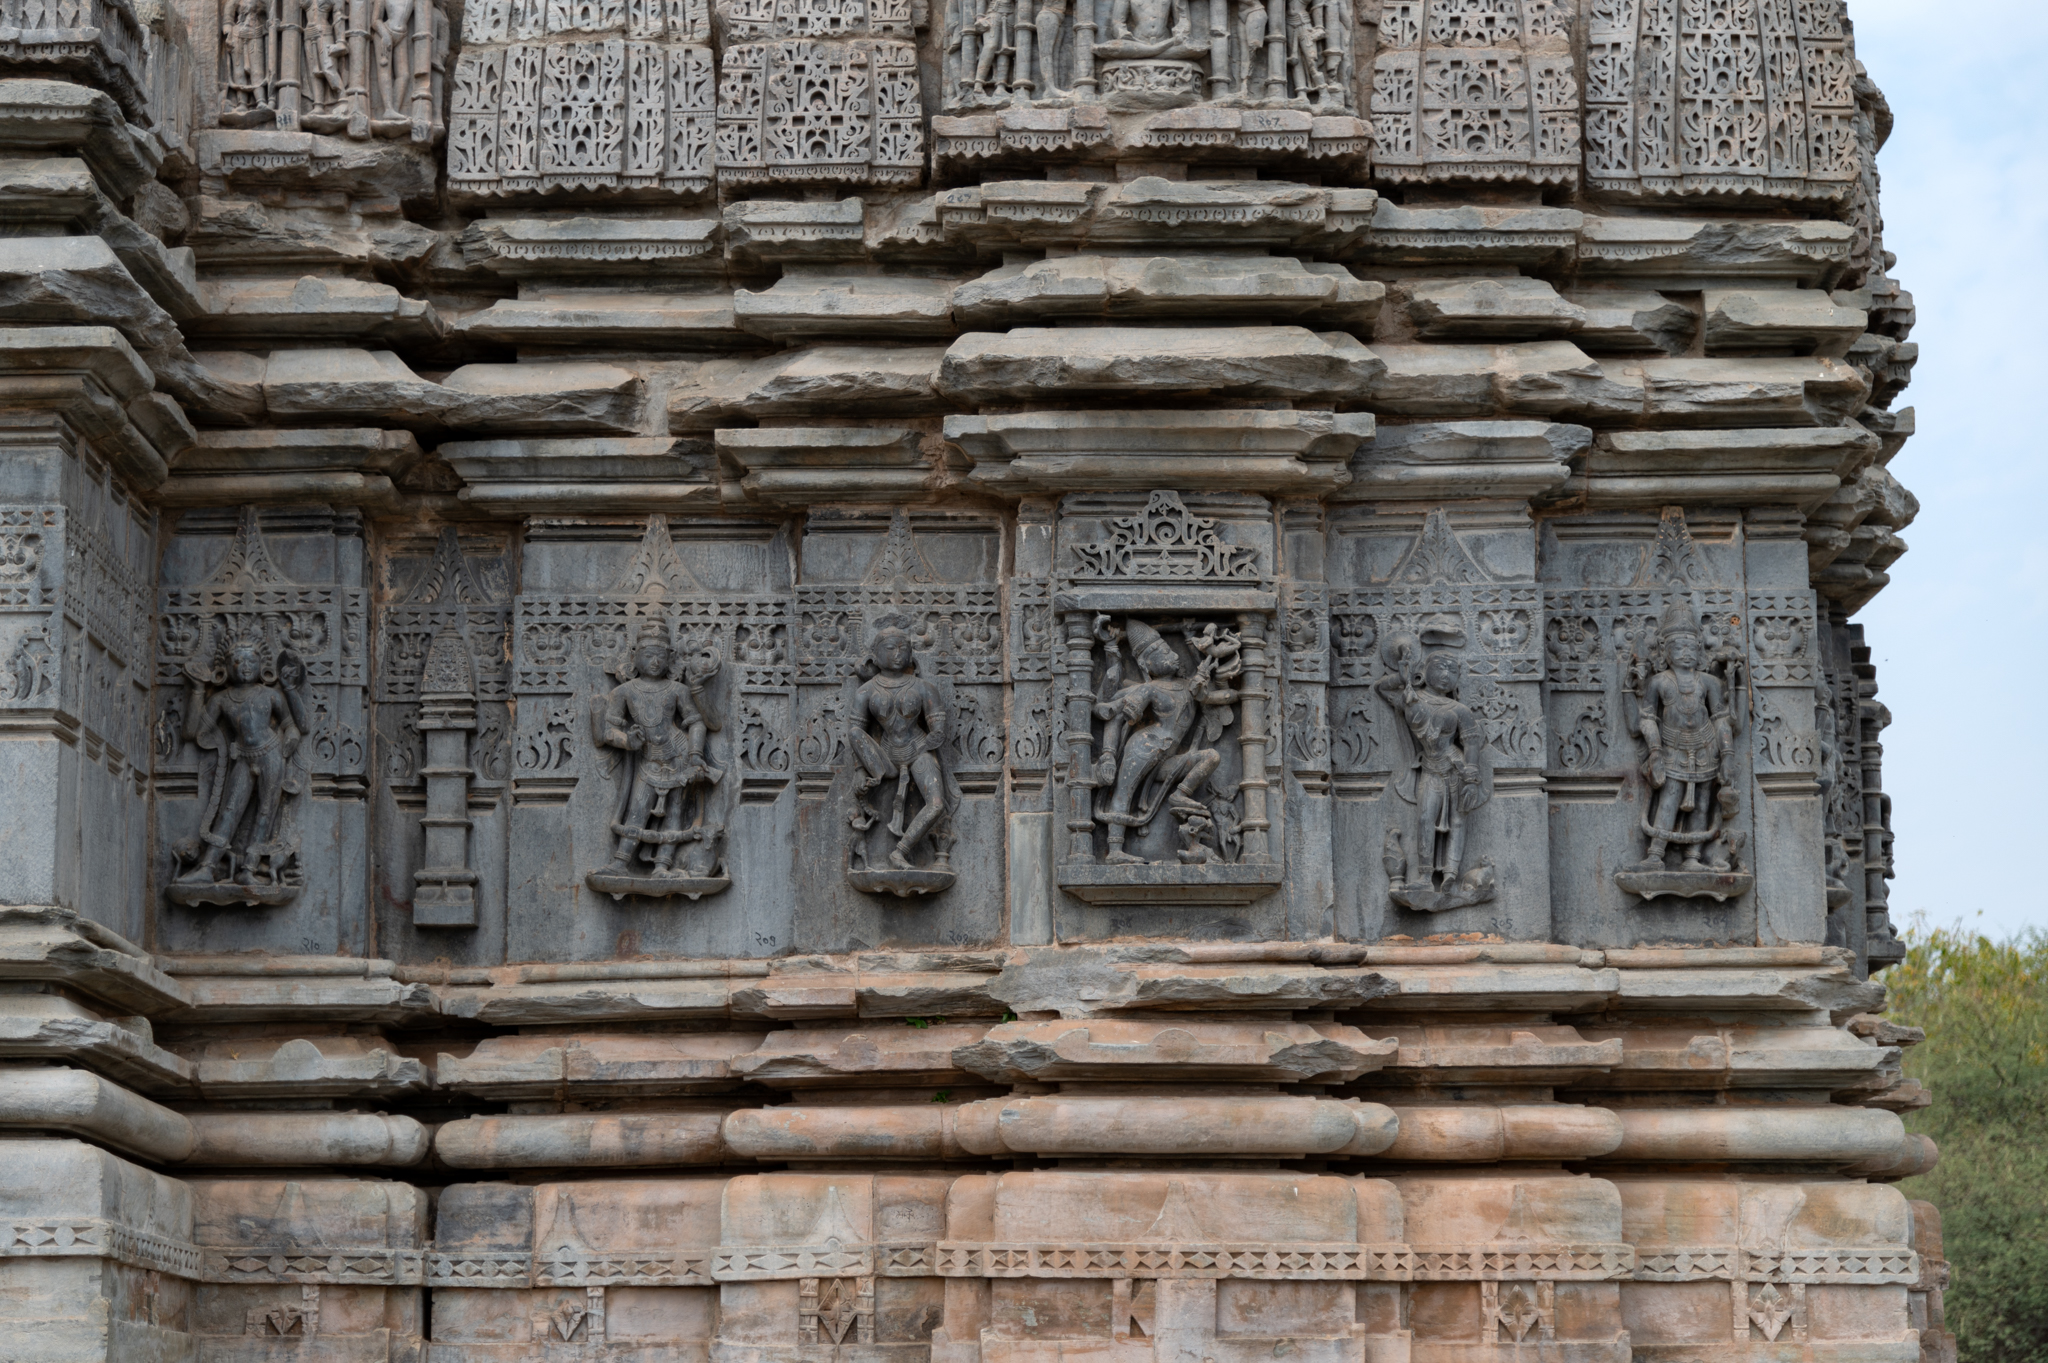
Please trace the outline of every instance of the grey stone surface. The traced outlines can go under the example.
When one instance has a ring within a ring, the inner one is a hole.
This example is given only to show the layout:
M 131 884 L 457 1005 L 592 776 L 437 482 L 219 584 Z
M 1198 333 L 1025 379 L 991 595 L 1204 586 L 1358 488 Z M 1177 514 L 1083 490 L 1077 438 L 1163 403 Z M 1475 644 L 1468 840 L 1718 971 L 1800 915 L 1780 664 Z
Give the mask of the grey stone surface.
M 1935 1219 L 1889 1186 L 1938 1158 L 1898 1117 L 1925 1105 L 1874 973 L 1899 959 L 1876 649 L 1852 617 L 1903 565 L 1915 308 L 1883 243 L 1875 157 L 1891 122 L 1833 0 L 1745 10 L 1761 74 L 1729 115 L 1801 136 L 1717 141 L 1680 96 L 1723 53 L 1724 27 L 1609 6 L 1002 0 L 583 5 L 82 0 L 33 24 L 0 4 L 0 790 L 0 1354 L 65 1363 L 653 1363 L 1042 1363 L 1048 1359 L 1606 1363 L 1638 1354 L 1947 1363 Z

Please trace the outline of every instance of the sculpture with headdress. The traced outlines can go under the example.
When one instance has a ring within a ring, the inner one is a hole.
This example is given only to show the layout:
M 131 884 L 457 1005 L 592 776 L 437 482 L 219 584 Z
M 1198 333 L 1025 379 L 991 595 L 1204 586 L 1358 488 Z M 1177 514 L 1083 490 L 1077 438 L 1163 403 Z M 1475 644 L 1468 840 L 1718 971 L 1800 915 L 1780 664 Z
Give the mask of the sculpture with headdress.
M 595 725 L 597 742 L 623 753 L 621 800 L 609 830 L 614 840 L 610 863 L 585 877 L 591 888 L 614 895 L 686 895 L 692 899 L 724 889 L 730 883 L 723 866 L 723 826 L 707 817 L 713 793 L 726 774 L 707 759 L 708 736 L 722 729 L 717 682 L 722 674 L 720 659 L 711 647 L 678 659 L 664 621 L 648 616 L 639 625 L 630 651 L 617 665 L 624 678 L 610 692 Z
M 948 701 L 938 684 L 919 675 L 909 619 L 894 614 L 881 617 L 855 691 L 850 746 L 855 762 L 849 880 L 858 889 L 906 896 L 938 892 L 951 886 L 952 820 L 962 797 L 944 756 L 951 728 Z M 923 866 L 915 860 L 928 840 L 932 859 Z
M 1195 662 L 1191 673 L 1181 653 L 1151 624 L 1132 616 L 1116 627 L 1108 615 L 1097 615 L 1093 628 L 1105 651 L 1104 676 L 1092 710 L 1104 727 L 1092 776 L 1095 789 L 1094 820 L 1105 829 L 1107 865 L 1139 865 L 1153 860 L 1129 849 L 1133 833 L 1141 834 L 1165 811 L 1175 820 L 1181 842 L 1174 859 L 1192 864 L 1225 859 L 1236 849 L 1237 828 L 1230 797 L 1213 789 L 1212 779 L 1223 759 L 1214 745 L 1233 720 L 1240 693 L 1226 684 L 1243 672 L 1240 636 L 1213 623 L 1178 627 Z M 1123 652 L 1126 644 L 1139 678 L 1125 682 Z
M 1679 592 L 1664 606 L 1654 638 L 1643 639 L 1629 669 L 1623 700 L 1628 723 L 1645 744 L 1643 771 L 1648 780 L 1650 805 L 1639 821 L 1648 846 L 1640 863 L 1616 874 L 1622 889 L 1645 897 L 1710 895 L 1719 901 L 1744 891 L 1753 881 L 1736 858 L 1745 836 L 1734 825 L 1740 807 L 1735 787 L 1736 738 L 1747 703 L 1741 662 L 1730 648 L 1706 653 L 1701 620 L 1687 596 Z
M 208 620 L 184 667 L 191 694 L 186 708 L 183 736 L 201 749 L 203 811 L 197 836 L 181 840 L 171 848 L 177 872 L 167 892 L 174 902 L 189 904 L 282 904 L 295 897 L 302 885 L 295 808 L 309 784 L 302 746 L 309 731 L 304 695 L 306 668 L 295 651 L 273 645 L 274 620 Z
M 1494 867 L 1485 860 L 1466 866 L 1469 816 L 1492 796 L 1492 784 L 1483 723 L 1460 698 L 1461 663 L 1458 652 L 1467 642 L 1463 622 L 1455 615 L 1430 616 L 1417 630 L 1390 633 L 1380 651 L 1388 673 L 1374 685 L 1396 716 L 1405 757 L 1392 782 L 1393 791 L 1412 811 L 1406 828 L 1390 817 L 1382 852 L 1392 901 L 1403 907 L 1428 913 L 1480 904 L 1496 897 Z

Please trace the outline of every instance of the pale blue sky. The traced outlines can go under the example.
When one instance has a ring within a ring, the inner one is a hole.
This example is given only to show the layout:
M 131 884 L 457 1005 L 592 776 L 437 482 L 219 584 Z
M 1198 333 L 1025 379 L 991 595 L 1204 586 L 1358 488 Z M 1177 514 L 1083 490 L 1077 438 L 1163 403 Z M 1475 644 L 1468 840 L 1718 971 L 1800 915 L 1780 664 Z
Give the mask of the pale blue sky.
M 1885 787 L 1893 795 L 1898 871 L 1890 902 L 1902 927 L 1918 912 L 1936 925 L 1961 921 L 1999 936 L 2048 918 L 2048 530 L 2048 467 L 2043 464 L 2042 264 L 2048 257 L 2048 116 L 2038 55 L 2048 43 L 2048 7 L 2039 0 L 1980 0 L 1944 7 L 1917 0 L 1849 0 L 1860 58 L 1891 103 L 1898 125 L 1880 157 L 1887 247 L 1899 256 L 1896 275 L 1916 299 L 1921 360 L 1901 404 L 1917 408 L 1919 432 L 1890 467 L 1923 504 L 1888 588 L 1861 613 L 1894 723 L 1885 738 Z

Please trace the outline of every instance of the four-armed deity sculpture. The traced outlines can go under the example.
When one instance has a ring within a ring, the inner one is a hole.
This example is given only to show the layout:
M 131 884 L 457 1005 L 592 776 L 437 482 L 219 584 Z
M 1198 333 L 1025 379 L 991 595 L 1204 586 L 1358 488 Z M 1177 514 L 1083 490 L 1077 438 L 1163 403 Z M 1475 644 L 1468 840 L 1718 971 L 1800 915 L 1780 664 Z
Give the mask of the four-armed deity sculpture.
M 1620 888 L 1648 900 L 1658 895 L 1710 896 L 1718 901 L 1746 891 L 1755 881 L 1736 858 L 1744 836 L 1734 827 L 1738 812 L 1735 741 L 1748 707 L 1742 661 L 1731 653 L 1707 659 L 1700 623 L 1690 602 L 1681 594 L 1664 608 L 1660 630 L 1632 657 L 1624 687 L 1624 707 L 1630 727 L 1643 741 L 1651 805 L 1639 823 L 1648 842 L 1645 856 L 1636 866 L 1615 873 Z M 1674 853 L 1680 858 L 1675 869 L 1667 860 Z
M 300 747 L 309 730 L 304 693 L 307 671 L 298 656 L 288 648 L 270 652 L 257 638 L 236 638 L 220 651 L 210 630 L 185 664 L 189 690 L 183 735 L 206 753 L 201 784 L 205 802 L 198 833 L 172 847 L 177 872 L 167 892 L 174 903 L 276 905 L 293 899 L 303 884 L 294 807 L 309 785 Z
M 1106 865 L 1141 865 L 1152 859 L 1126 849 L 1131 832 L 1146 830 L 1163 810 L 1175 820 L 1182 845 L 1174 852 L 1179 862 L 1192 864 L 1231 859 L 1237 844 L 1237 822 L 1228 796 L 1211 788 L 1223 756 L 1214 745 L 1232 721 L 1239 693 L 1225 684 L 1242 673 L 1240 637 L 1212 622 L 1200 628 L 1185 623 L 1180 630 L 1197 660 L 1191 676 L 1180 653 L 1151 624 L 1129 617 L 1120 628 L 1100 614 L 1093 624 L 1105 658 L 1102 684 L 1092 713 L 1105 725 L 1092 778 L 1098 794 L 1094 817 L 1107 831 Z M 1123 645 L 1127 643 L 1140 678 L 1124 681 Z
M 1443 618 L 1426 623 L 1420 635 L 1404 632 L 1391 635 L 1381 647 L 1388 673 L 1375 686 L 1401 722 L 1396 730 L 1403 738 L 1408 758 L 1391 785 L 1412 811 L 1406 832 L 1390 817 L 1383 854 L 1391 901 L 1407 909 L 1434 912 L 1492 901 L 1496 891 L 1495 869 L 1486 860 L 1467 865 L 1468 817 L 1492 796 L 1484 727 L 1471 708 L 1459 699 L 1461 665 L 1454 649 L 1464 645 L 1464 629 L 1455 619 Z
M 947 701 L 937 684 L 919 675 L 906 620 L 886 616 L 872 643 L 854 698 L 850 748 L 855 761 L 848 880 L 858 890 L 907 896 L 935 893 L 951 887 L 955 878 L 950 858 L 961 791 L 942 754 L 950 733 Z M 912 859 L 928 840 L 931 847 L 931 863 L 922 866 Z
M 724 869 L 724 827 L 706 817 L 713 793 L 726 775 L 706 759 L 707 735 L 722 728 L 715 692 L 722 665 L 709 650 L 678 660 L 663 622 L 643 620 L 625 667 L 628 677 L 611 691 L 595 726 L 598 744 L 621 751 L 623 800 L 610 830 L 616 841 L 610 863 L 586 876 L 591 888 L 620 898 L 628 894 L 698 898 L 724 889 L 731 883 Z

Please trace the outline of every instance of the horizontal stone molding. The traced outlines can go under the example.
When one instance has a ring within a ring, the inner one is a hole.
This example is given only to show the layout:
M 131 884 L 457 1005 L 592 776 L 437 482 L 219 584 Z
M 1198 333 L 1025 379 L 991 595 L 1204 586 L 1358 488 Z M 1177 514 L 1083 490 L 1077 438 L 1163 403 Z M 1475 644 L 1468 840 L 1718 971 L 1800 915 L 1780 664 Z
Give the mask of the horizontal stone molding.
M 200 1277 L 202 1251 L 194 1246 L 106 1218 L 64 1218 L 0 1221 L 0 1258 L 96 1258 L 188 1279 Z
M 1665 1246 L 1637 1247 L 1633 1280 L 1651 1282 L 1726 1281 L 1862 1285 L 1866 1286 L 1917 1282 L 1923 1270 L 1917 1253 L 1900 1246 L 1836 1247 L 1802 1250 L 1756 1250 L 1725 1246 Z

